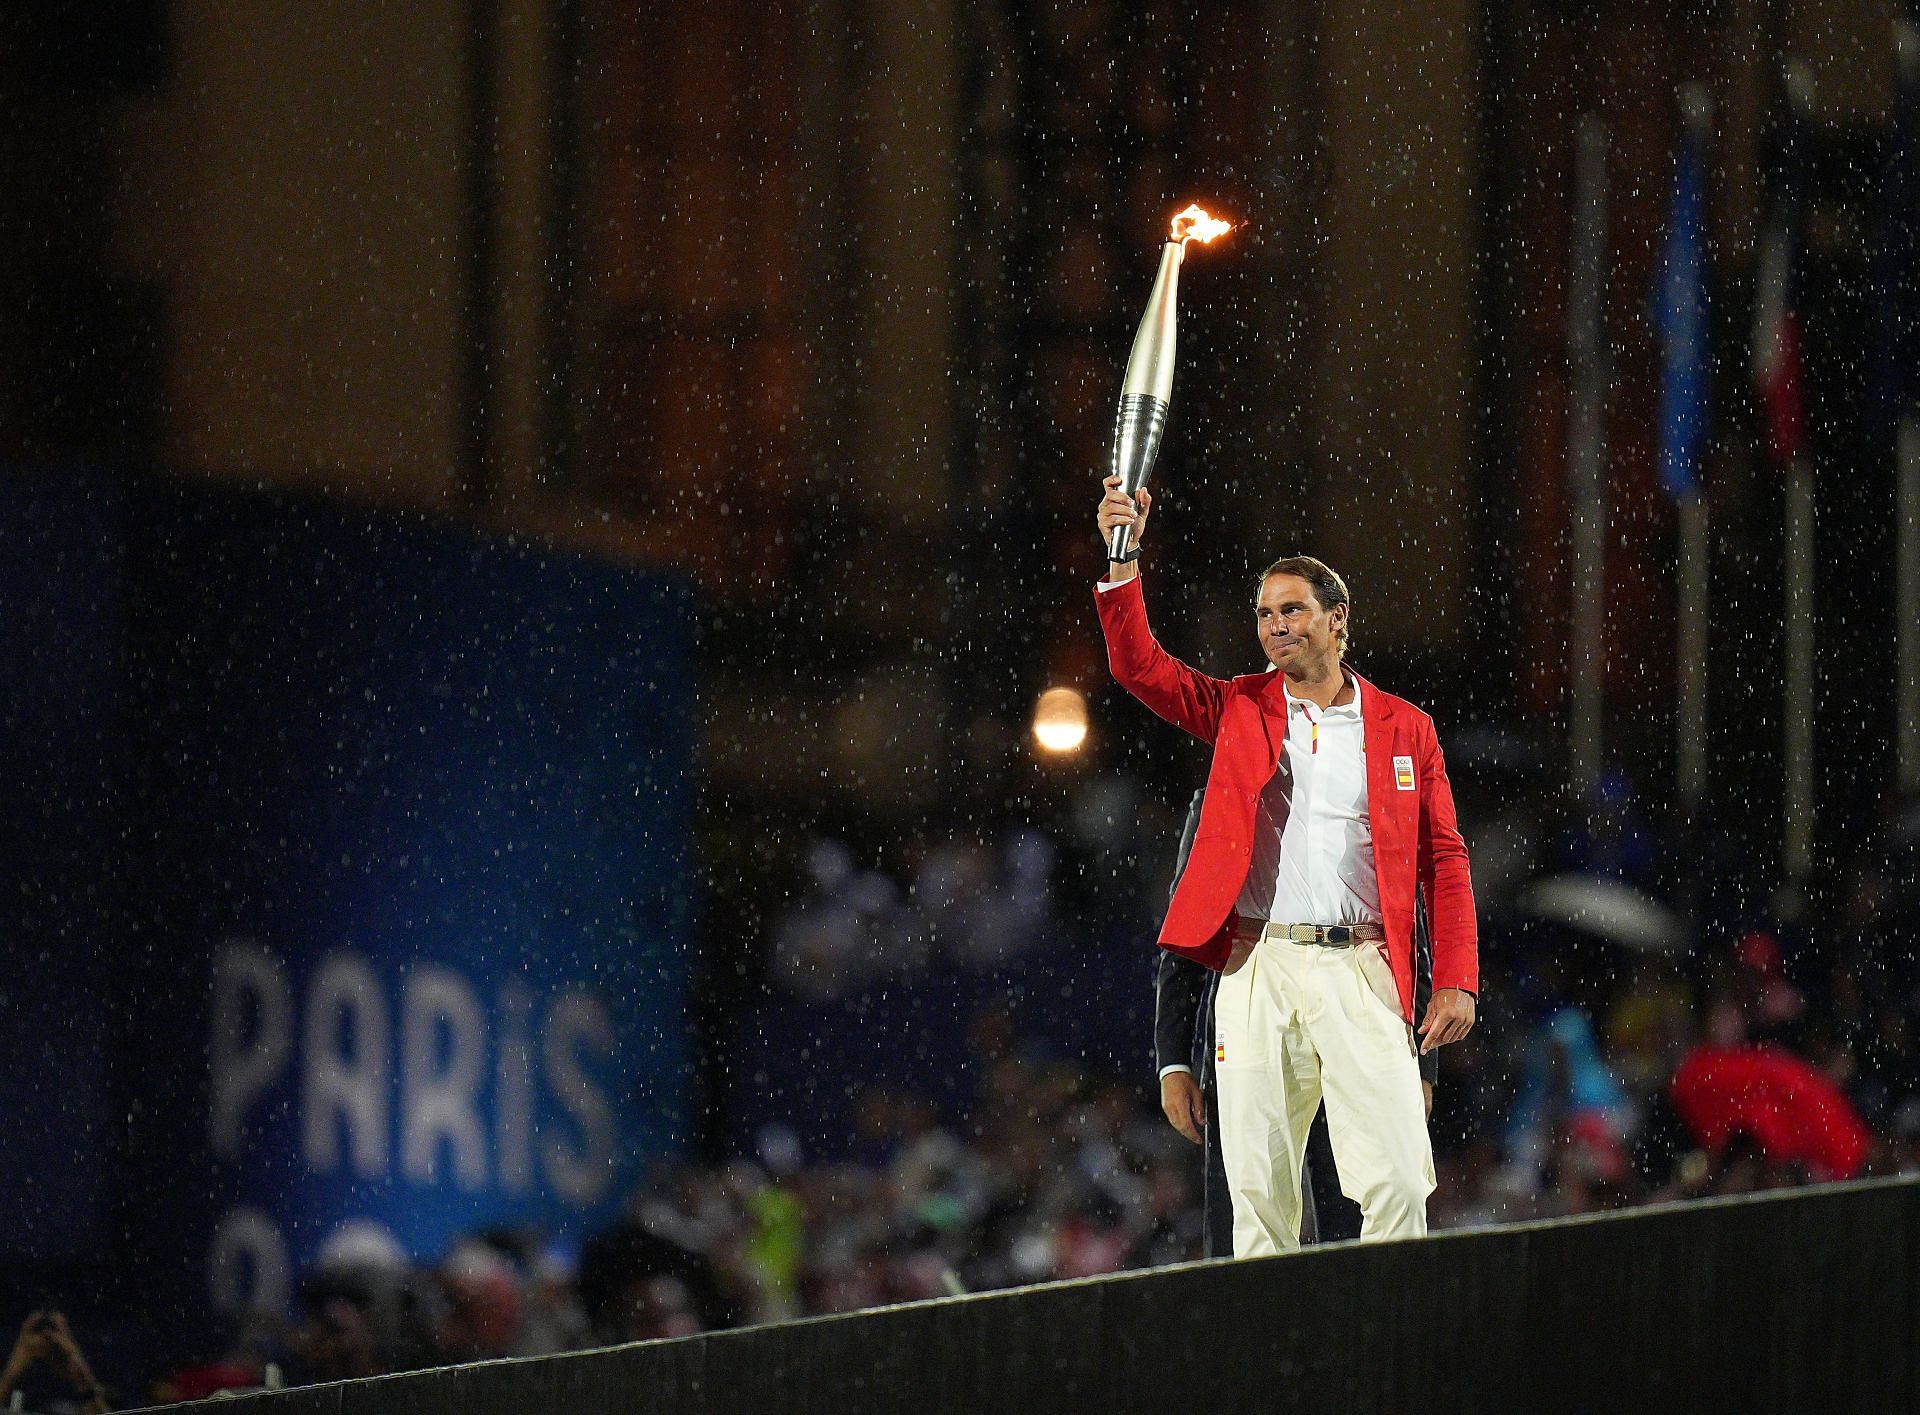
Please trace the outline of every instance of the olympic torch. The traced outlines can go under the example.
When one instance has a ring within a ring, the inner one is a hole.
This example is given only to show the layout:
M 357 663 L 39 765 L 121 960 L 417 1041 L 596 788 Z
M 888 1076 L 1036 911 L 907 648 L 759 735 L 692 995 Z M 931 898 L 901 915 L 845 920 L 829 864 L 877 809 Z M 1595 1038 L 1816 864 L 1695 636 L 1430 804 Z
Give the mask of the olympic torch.
M 1178 276 L 1188 241 L 1210 242 L 1231 229 L 1230 224 L 1213 217 L 1196 204 L 1175 215 L 1161 258 L 1156 278 L 1128 360 L 1120 397 L 1108 475 L 1119 475 L 1122 489 L 1131 497 L 1147 482 L 1163 437 L 1176 356 Z M 1111 532 L 1110 559 L 1126 556 L 1131 528 L 1121 524 Z

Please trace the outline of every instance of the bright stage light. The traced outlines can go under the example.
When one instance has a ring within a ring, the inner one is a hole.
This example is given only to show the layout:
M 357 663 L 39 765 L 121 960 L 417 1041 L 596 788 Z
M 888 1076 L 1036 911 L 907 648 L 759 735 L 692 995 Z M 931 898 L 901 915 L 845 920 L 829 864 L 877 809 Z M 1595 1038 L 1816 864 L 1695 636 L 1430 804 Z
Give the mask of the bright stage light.
M 1042 693 L 1036 705 L 1032 728 L 1035 741 L 1043 751 L 1060 754 L 1076 751 L 1083 745 L 1088 734 L 1088 712 L 1085 700 L 1079 692 L 1070 688 L 1053 688 Z

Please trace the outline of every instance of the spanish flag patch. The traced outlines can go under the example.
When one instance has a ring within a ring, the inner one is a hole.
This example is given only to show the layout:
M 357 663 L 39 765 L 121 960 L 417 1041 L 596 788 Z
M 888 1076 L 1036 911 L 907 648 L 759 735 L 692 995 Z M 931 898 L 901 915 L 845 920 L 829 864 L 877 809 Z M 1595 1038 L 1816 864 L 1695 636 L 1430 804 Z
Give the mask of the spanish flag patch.
M 1217 1043 L 1215 1059 L 1217 1063 L 1225 1061 L 1225 1048 L 1224 1043 Z

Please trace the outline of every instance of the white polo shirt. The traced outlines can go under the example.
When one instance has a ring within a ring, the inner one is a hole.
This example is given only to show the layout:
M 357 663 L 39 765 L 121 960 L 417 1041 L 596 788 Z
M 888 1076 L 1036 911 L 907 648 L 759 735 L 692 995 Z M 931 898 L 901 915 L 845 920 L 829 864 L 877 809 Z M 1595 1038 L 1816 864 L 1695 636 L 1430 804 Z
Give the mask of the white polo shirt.
M 1360 683 L 1347 674 L 1354 693 L 1350 702 L 1325 709 L 1286 690 L 1287 722 L 1286 751 L 1258 801 L 1249 872 L 1235 908 L 1240 915 L 1290 924 L 1379 924 L 1382 920 L 1368 804 Z

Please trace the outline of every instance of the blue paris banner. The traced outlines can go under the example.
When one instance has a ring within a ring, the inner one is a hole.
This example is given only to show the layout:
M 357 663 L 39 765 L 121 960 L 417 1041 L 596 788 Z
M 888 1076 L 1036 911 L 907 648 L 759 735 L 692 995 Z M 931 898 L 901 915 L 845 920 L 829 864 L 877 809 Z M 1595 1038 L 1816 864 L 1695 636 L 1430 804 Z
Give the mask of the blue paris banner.
M 692 890 L 686 838 L 692 697 L 688 594 L 680 584 L 617 566 L 425 522 L 232 492 L 98 478 L 16 482 L 6 513 L 40 578 L 42 664 L 14 662 L 13 754 L 63 761 L 69 804 L 51 815 L 52 845 L 23 829 L 8 836 L 16 864 L 32 849 L 61 860 L 62 897 L 12 921 L 72 985 L 61 1007 L 25 1019 L 60 1056 L 93 1063 L 72 1125 L 46 1126 L 15 1170 L 65 1246 L 141 1274 L 207 1308 L 285 1307 L 300 1273 L 331 1246 L 375 1244 L 430 1262 L 460 1233 L 513 1224 L 572 1241 L 613 1218 L 642 1163 L 680 1144 L 688 1069 L 684 991 Z M 34 1092 L 16 1069 L 9 1092 Z

